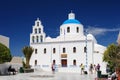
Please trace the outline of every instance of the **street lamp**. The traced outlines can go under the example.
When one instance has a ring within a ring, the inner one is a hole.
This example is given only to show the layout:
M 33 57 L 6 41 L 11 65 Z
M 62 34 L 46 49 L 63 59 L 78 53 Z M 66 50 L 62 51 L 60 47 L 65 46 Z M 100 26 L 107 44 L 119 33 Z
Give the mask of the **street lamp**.
M 88 54 L 87 45 L 87 30 L 85 30 L 85 42 L 86 46 L 85 46 L 86 58 L 86 66 L 85 66 L 87 70 L 88 64 L 88 57 L 87 52 Z

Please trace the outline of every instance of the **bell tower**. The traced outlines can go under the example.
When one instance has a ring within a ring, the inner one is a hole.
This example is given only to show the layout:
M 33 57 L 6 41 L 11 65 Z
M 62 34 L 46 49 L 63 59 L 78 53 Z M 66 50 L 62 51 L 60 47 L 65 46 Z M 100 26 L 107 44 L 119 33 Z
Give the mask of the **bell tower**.
M 32 33 L 30 35 L 30 44 L 33 43 L 41 43 L 45 41 L 45 37 L 46 35 L 43 30 L 44 30 L 43 27 L 43 26 L 40 20 L 39 19 L 38 17 L 36 21 L 35 20 L 35 25 L 33 26 Z

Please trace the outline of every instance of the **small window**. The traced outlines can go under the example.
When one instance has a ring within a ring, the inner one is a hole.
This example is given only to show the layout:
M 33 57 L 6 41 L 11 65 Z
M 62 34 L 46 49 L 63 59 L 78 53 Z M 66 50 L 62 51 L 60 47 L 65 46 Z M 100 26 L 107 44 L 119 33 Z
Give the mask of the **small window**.
M 64 47 L 63 49 L 63 53 L 66 53 L 66 49 Z
M 40 39 L 40 41 L 43 42 L 43 36 L 41 34 Z
M 35 67 L 37 64 L 37 60 L 35 60 Z
M 41 33 L 41 28 L 39 28 L 39 33 Z
M 53 64 L 57 63 L 56 62 L 56 60 L 53 60 Z
M 86 54 L 87 50 L 87 47 L 84 47 L 84 51 Z
M 35 33 L 37 33 L 37 29 L 35 29 Z
M 35 49 L 35 54 L 37 54 L 37 49 Z
M 37 26 L 39 26 L 39 22 L 37 22 Z
M 73 47 L 73 53 L 76 53 L 76 47 Z
M 46 48 L 44 48 L 44 54 L 46 54 Z
M 77 33 L 79 33 L 79 27 L 77 27 L 76 30 Z
M 53 49 L 53 53 L 56 53 L 56 49 L 54 47 Z
M 67 33 L 70 33 L 70 27 L 67 27 Z
M 34 36 L 32 36 L 32 41 L 34 44 Z
M 73 60 L 73 65 L 76 66 L 76 60 Z
M 39 42 L 39 37 L 37 36 L 36 35 L 37 43 Z

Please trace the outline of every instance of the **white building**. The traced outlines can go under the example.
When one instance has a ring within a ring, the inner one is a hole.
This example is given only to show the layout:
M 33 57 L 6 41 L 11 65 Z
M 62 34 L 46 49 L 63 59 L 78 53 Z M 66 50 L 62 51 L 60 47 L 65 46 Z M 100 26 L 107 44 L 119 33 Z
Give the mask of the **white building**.
M 34 51 L 31 57 L 30 61 L 30 65 L 35 68 L 41 69 L 47 71 L 51 71 L 51 64 L 52 64 L 54 60 L 57 66 L 58 64 L 58 68 L 57 68 L 59 72 L 80 72 L 80 65 L 81 63 L 85 65 L 87 70 L 88 68 L 89 70 L 89 65 L 92 64 L 96 64 L 97 66 L 98 62 L 101 66 L 101 70 L 105 69 L 105 63 L 102 62 L 102 58 L 104 51 L 107 48 L 101 45 L 97 44 L 97 42 L 95 38 L 92 34 L 88 34 L 84 35 L 84 28 L 82 24 L 77 20 L 75 18 L 75 14 L 71 12 L 71 13 L 68 14 L 68 19 L 65 21 L 63 23 L 60 27 L 60 35 L 55 38 L 47 37 L 44 31 L 44 27 L 39 19 L 38 18 L 35 22 L 35 24 L 33 27 L 32 32 L 30 35 L 30 47 L 31 45 L 34 49 Z
M 120 46 L 120 30 L 119 32 L 117 42 Z
M 0 43 L 1 43 L 8 47 L 9 49 L 9 37 L 4 36 L 0 35 Z

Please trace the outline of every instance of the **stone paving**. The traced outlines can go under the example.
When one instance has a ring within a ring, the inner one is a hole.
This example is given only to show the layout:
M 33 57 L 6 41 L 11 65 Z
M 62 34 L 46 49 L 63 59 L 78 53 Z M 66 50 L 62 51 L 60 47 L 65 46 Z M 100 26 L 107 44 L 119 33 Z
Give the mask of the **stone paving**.
M 32 73 L 19 73 L 15 75 L 0 76 L 0 80 L 95 80 L 96 74 L 80 75 L 82 74 L 76 73 L 63 73 L 57 72 L 54 74 L 51 72 L 37 72 L 39 71 Z

